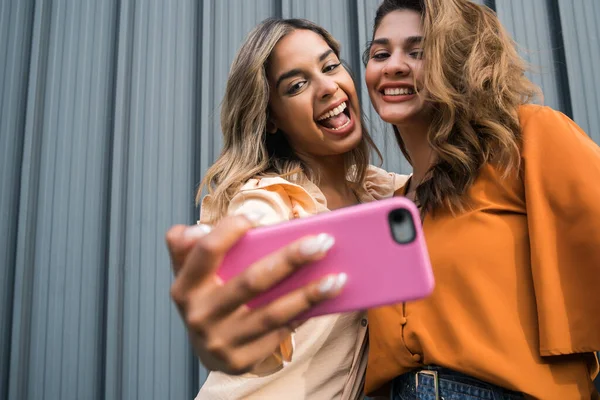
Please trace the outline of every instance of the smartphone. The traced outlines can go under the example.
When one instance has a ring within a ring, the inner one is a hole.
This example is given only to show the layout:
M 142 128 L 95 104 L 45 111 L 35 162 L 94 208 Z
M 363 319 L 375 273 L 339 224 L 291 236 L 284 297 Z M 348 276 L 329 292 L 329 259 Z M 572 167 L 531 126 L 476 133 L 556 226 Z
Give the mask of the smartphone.
M 323 259 L 302 267 L 267 291 L 248 302 L 248 307 L 260 307 L 283 295 L 330 274 L 346 272 L 348 279 L 342 291 L 336 298 L 327 300 L 317 305 L 298 318 L 303 319 L 320 315 L 356 311 L 423 298 L 429 295 L 434 287 L 434 279 L 417 208 L 413 202 L 403 197 L 395 197 L 388 199 L 362 204 L 268 226 L 252 229 L 229 251 L 217 273 L 225 281 L 240 273 L 254 262 L 290 243 L 305 236 L 326 233 L 335 238 L 335 243 Z

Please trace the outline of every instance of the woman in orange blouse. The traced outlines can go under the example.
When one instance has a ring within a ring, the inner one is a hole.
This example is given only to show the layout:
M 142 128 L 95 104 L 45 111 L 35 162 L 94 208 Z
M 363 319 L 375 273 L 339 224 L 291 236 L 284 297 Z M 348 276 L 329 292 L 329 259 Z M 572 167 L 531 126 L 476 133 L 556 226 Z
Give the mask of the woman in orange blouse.
M 493 11 L 466 0 L 385 0 L 376 13 L 373 38 L 366 53 L 366 81 L 373 106 L 384 121 L 392 123 L 400 148 L 415 170 L 410 180 L 398 194 L 408 196 L 420 206 L 437 287 L 428 299 L 369 310 L 370 349 L 365 391 L 373 392 L 391 386 L 393 399 L 463 399 L 486 398 L 589 399 L 598 397 L 592 381 L 599 369 L 595 353 L 600 347 L 600 150 L 571 119 L 549 108 L 529 104 L 537 89 L 525 76 L 525 66 Z

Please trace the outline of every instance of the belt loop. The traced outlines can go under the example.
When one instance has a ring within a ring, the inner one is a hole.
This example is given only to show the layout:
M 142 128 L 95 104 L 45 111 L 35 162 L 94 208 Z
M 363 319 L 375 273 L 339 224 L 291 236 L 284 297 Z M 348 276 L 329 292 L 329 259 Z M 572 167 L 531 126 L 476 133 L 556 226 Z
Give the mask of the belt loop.
M 431 376 L 434 381 L 434 390 L 435 400 L 441 400 L 441 398 L 439 392 L 439 381 L 438 372 L 434 370 L 422 370 L 417 372 L 415 376 L 416 382 L 415 381 L 416 390 L 418 390 L 419 384 L 419 374 L 422 374 Z

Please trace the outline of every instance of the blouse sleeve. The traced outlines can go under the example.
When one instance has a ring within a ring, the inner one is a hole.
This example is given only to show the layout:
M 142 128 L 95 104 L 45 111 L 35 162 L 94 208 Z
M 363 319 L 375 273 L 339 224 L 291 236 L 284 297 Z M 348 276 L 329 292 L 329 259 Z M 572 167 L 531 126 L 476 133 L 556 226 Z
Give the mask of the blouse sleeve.
M 564 115 L 547 107 L 525 106 L 520 112 L 523 140 L 523 174 L 531 253 L 531 265 L 538 312 L 540 354 L 544 356 L 591 352 L 600 350 L 600 148 L 574 122 Z
M 258 212 L 263 214 L 259 224 L 264 226 L 274 224 L 292 219 L 292 206 L 290 196 L 286 193 L 284 185 L 275 185 L 267 187 L 260 187 L 248 189 L 242 189 L 238 194 L 234 196 L 229 205 L 227 215 L 238 215 L 253 212 Z
M 366 173 L 365 180 L 365 187 L 366 191 L 372 198 L 372 200 L 379 200 L 389 198 L 393 196 L 395 192 L 405 184 L 409 177 L 409 175 L 403 175 L 391 172 L 388 172 L 380 168 L 373 166 L 369 166 Z

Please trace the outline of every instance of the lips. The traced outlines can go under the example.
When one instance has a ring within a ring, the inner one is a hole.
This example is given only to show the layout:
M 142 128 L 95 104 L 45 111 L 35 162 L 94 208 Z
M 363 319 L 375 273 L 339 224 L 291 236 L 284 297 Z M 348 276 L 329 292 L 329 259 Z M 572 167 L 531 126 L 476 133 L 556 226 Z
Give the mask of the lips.
M 382 99 L 387 102 L 396 103 L 408 101 L 413 99 L 417 95 L 418 91 L 412 84 L 396 82 L 394 83 L 388 83 L 381 85 L 378 89 L 379 93 L 382 95 Z
M 345 99 L 340 99 L 331 104 L 320 116 L 315 119 L 317 121 L 324 119 L 331 116 L 332 115 L 327 115 L 331 113 L 337 108 L 344 104 L 346 105 L 342 107 L 347 107 L 347 104 L 348 100 L 347 98 Z
M 404 87 L 400 87 L 402 88 L 386 88 L 383 90 L 383 94 L 387 96 L 410 95 L 416 94 L 415 88 Z
M 317 118 L 317 122 L 319 122 L 332 117 L 337 116 L 344 111 L 347 107 L 347 103 L 344 101 L 336 107 L 331 108 L 331 109 L 323 114 L 319 117 Z
M 316 123 L 324 130 L 329 133 L 339 136 L 343 136 L 352 131 L 355 125 L 349 105 L 348 100 L 343 100 L 345 101 L 335 103 L 329 107 L 329 110 L 322 114 L 316 119 Z

